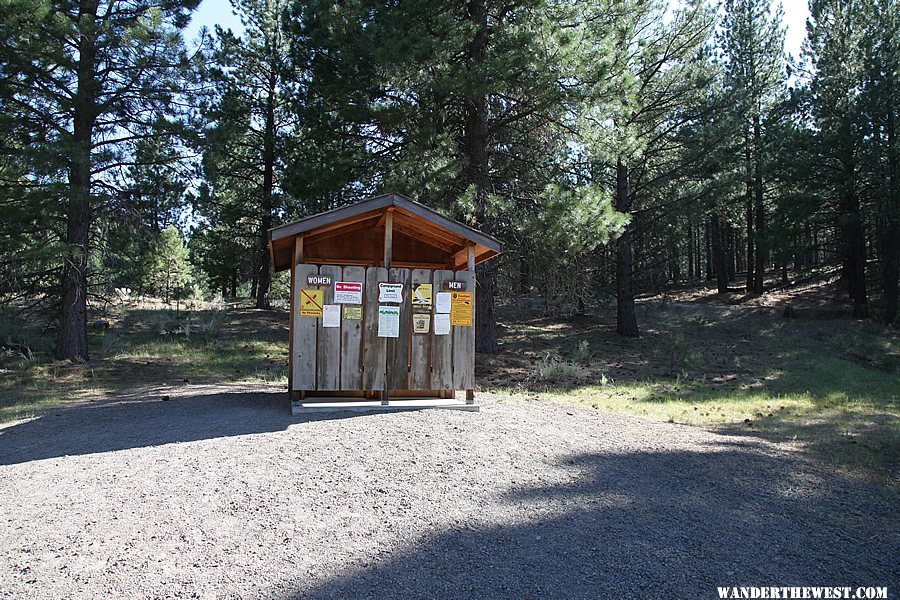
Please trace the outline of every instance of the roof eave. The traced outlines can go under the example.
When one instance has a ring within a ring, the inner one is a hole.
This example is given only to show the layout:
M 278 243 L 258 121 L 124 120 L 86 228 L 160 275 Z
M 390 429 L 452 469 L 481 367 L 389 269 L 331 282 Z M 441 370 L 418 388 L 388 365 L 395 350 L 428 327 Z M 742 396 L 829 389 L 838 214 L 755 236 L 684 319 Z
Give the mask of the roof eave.
M 338 208 L 269 229 L 269 240 L 274 241 L 301 234 L 345 218 L 349 218 L 393 206 L 407 211 L 431 222 L 468 240 L 482 245 L 498 253 L 502 253 L 502 243 L 490 236 L 440 214 L 428 207 L 396 193 L 390 193 L 370 198 L 347 206 Z

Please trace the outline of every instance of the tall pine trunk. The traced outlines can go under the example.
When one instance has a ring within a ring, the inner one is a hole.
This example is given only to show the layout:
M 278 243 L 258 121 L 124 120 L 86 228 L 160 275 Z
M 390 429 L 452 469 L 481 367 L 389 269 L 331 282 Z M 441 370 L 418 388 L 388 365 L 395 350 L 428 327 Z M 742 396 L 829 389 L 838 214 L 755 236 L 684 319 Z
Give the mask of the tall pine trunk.
M 759 114 L 755 114 L 753 118 L 753 135 L 754 169 L 755 173 L 754 184 L 754 202 L 753 211 L 756 240 L 753 285 L 752 292 L 762 295 L 764 288 L 764 282 L 767 260 L 767 253 L 766 242 L 764 238 L 765 230 L 765 215 L 763 201 L 762 152 L 761 145 L 761 127 Z
M 87 340 L 87 273 L 89 253 L 89 236 L 92 217 L 91 199 L 92 155 L 93 131 L 96 119 L 96 105 L 97 85 L 95 78 L 96 41 L 94 30 L 81 31 L 79 39 L 76 96 L 74 100 L 73 135 L 69 173 L 69 195 L 67 204 L 66 251 L 61 277 L 61 298 L 59 331 L 56 354 L 59 359 L 89 360 Z M 81 12 L 84 17 L 82 25 L 90 21 L 87 16 L 96 16 L 97 2 L 91 0 L 82 3 Z
M 688 273 L 688 279 L 691 284 L 694 280 L 694 250 L 693 227 L 692 223 L 688 221 L 687 234 L 687 251 Z
M 730 224 L 724 225 L 724 234 L 727 241 L 727 253 L 726 257 L 727 277 L 729 282 L 736 281 L 736 260 L 735 256 L 737 252 L 736 243 L 736 239 L 734 235 L 734 229 Z
M 519 294 L 524 297 L 528 295 L 530 287 L 530 264 L 525 254 L 523 253 L 519 260 Z
M 713 268 L 712 249 L 710 237 L 711 221 L 711 217 L 708 216 L 705 221 L 704 228 L 705 267 L 706 271 L 705 279 L 710 282 L 713 278 Z
M 616 241 L 616 282 L 617 304 L 617 333 L 627 337 L 639 337 L 640 334 L 636 320 L 634 296 L 634 282 L 632 240 L 633 225 L 629 223 Z M 629 184 L 629 174 L 628 167 L 620 157 L 617 161 L 616 172 L 617 191 L 616 196 L 616 211 L 625 214 L 630 214 L 631 202 Z
M 900 278 L 900 182 L 898 182 L 898 160 L 896 144 L 896 107 L 889 105 L 888 110 L 886 131 L 887 139 L 888 185 L 887 206 L 884 212 L 884 224 L 880 254 L 882 283 L 885 303 L 885 322 L 890 325 L 898 319 L 898 278 Z M 888 98 L 893 98 L 893 77 L 888 80 Z
M 696 278 L 700 279 L 702 275 L 701 274 L 701 256 L 702 252 L 701 243 L 701 237 L 699 228 L 698 224 L 696 235 L 695 262 L 696 260 L 695 269 Z
M 70 195 L 68 206 L 66 243 L 67 247 L 62 271 L 59 333 L 56 354 L 58 359 L 88 360 L 87 331 L 87 305 L 86 301 L 87 287 L 88 241 L 91 217 L 90 202 L 90 167 L 82 164 L 90 159 L 83 156 L 84 152 L 80 149 L 75 151 L 70 176 Z
M 277 91 L 277 66 L 273 62 L 270 66 L 266 103 L 266 112 L 264 128 L 264 149 L 263 153 L 264 171 L 260 225 L 257 250 L 258 258 L 258 279 L 255 297 L 256 301 L 255 308 L 270 308 L 270 302 L 269 296 L 271 285 L 271 261 L 268 248 L 269 236 L 269 230 L 272 225 L 273 200 L 274 192 L 275 138 L 275 98 Z
M 865 271 L 866 261 L 866 243 L 861 208 L 856 185 L 856 158 L 854 154 L 849 118 L 845 118 L 841 128 L 841 138 L 843 142 L 840 158 L 842 168 L 837 229 L 840 233 L 843 275 L 846 281 L 852 306 L 853 318 L 868 318 L 867 288 Z
M 487 99 L 484 91 L 475 89 L 466 103 L 466 113 L 464 146 L 468 158 L 467 183 L 475 189 L 476 219 L 479 227 L 488 233 L 493 229 L 487 221 L 487 204 L 491 186 L 488 161 L 488 126 Z M 496 286 L 494 269 L 484 264 L 476 268 L 476 299 L 475 322 L 476 331 L 475 350 L 479 353 L 493 354 L 498 352 L 497 330 L 494 297 Z M 469 47 L 469 60 L 476 65 L 483 62 L 487 51 L 488 35 L 488 13 L 483 0 L 472 0 L 467 6 L 469 17 L 477 29 Z
M 884 318 L 885 323 L 889 325 L 896 322 L 898 314 L 898 277 L 900 277 L 900 251 L 898 239 L 900 235 L 900 227 L 895 216 L 892 222 L 885 218 L 883 222 L 883 232 L 881 236 L 880 261 L 882 283 L 884 290 L 885 313 Z
M 746 291 L 753 291 L 755 266 L 754 239 L 753 183 L 752 172 L 752 159 L 749 135 L 746 131 L 745 134 L 744 142 L 745 148 L 745 201 L 747 242 L 746 249 L 746 259 L 745 263 L 747 268 L 746 277 Z
M 852 308 L 854 318 L 868 318 L 868 307 L 865 268 L 866 257 L 865 252 L 865 238 L 859 201 L 853 182 L 848 182 L 845 186 L 841 200 L 843 211 L 840 226 L 843 240 L 843 270 L 847 281 Z
M 725 250 L 722 238 L 722 227 L 721 220 L 717 212 L 712 215 L 711 227 L 711 247 L 713 258 L 713 269 L 715 272 L 718 294 L 728 293 L 728 279 Z

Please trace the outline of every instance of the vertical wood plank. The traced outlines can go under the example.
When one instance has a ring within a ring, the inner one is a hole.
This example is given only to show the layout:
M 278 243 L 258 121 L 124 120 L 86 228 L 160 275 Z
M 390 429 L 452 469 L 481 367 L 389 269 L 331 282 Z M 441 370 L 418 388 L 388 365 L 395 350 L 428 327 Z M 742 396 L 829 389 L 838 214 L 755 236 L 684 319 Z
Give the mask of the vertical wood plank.
M 298 310 L 296 293 L 297 287 L 296 268 L 298 264 L 302 263 L 303 245 L 303 236 L 298 236 L 294 238 L 294 245 L 292 253 L 292 262 L 290 266 L 290 275 L 289 332 L 288 381 L 288 388 L 289 398 L 293 400 L 293 394 L 294 388 L 293 384 L 294 368 L 294 337 L 295 317 Z
M 476 325 L 473 314 L 473 324 L 472 331 L 470 335 L 470 345 L 472 360 L 471 385 L 466 388 L 466 404 L 474 404 L 474 389 L 475 381 L 474 370 Z M 473 283 L 472 287 L 474 295 L 477 279 L 475 272 L 475 244 L 470 242 L 467 247 L 467 264 L 468 270 L 472 275 L 472 279 Z M 473 301 L 473 311 L 477 310 Z
M 295 287 L 294 294 L 297 299 L 293 340 L 294 353 L 293 362 L 293 390 L 316 390 L 316 359 L 317 337 L 317 318 L 299 317 L 300 291 L 306 284 L 306 276 L 318 274 L 318 267 L 314 265 L 300 264 L 295 269 Z
M 294 372 L 294 346 L 295 314 L 297 310 L 296 282 L 297 280 L 296 273 L 297 265 L 292 263 L 290 271 L 290 288 L 289 311 L 289 334 L 288 371 L 288 394 L 290 399 L 293 399 L 293 392 L 294 388 L 293 384 Z
M 453 338 L 452 334 L 438 336 L 433 334 L 433 323 L 432 326 L 432 388 L 442 390 L 451 390 L 453 386 L 452 356 Z M 436 294 L 443 291 L 443 281 L 453 280 L 453 272 L 449 270 L 436 270 L 433 274 L 433 286 L 436 301 Z
M 342 320 L 341 333 L 341 357 L 340 390 L 363 390 L 362 380 L 363 360 L 362 354 L 363 332 L 364 320 Z M 364 308 L 366 303 L 365 293 L 366 271 L 365 267 L 348 266 L 343 268 L 342 281 L 351 282 L 362 282 L 364 287 L 363 304 Z
M 317 390 L 340 390 L 341 328 L 323 328 L 323 318 L 317 318 L 317 325 Z M 319 269 L 319 274 L 331 276 L 332 285 L 323 286 L 324 296 L 324 304 L 333 304 L 334 281 L 339 281 L 343 272 L 340 266 L 323 265 Z
M 431 339 L 433 335 L 433 322 L 430 322 L 428 334 L 415 334 L 410 326 L 411 341 L 410 346 L 410 366 L 409 389 L 416 390 L 431 390 Z M 432 271 L 425 269 L 416 269 L 411 271 L 410 284 L 410 300 L 414 289 L 419 284 L 433 284 Z M 428 314 L 430 319 L 433 312 L 434 294 L 434 288 L 432 294 L 432 305 L 426 313 L 424 308 L 413 310 L 413 314 Z
M 377 337 L 378 325 L 378 282 L 388 282 L 388 270 L 380 267 L 369 267 L 366 272 L 366 283 L 364 295 L 365 304 L 364 315 L 364 347 L 363 351 L 364 359 L 363 386 L 365 390 L 383 390 L 385 386 L 386 352 L 386 339 Z
M 393 211 L 389 208 L 385 215 L 384 252 L 383 263 L 383 267 L 389 270 L 392 266 L 393 242 Z M 381 403 L 387 406 L 389 399 L 388 375 L 390 371 L 389 359 L 386 354 L 385 360 L 386 362 L 385 367 L 386 371 L 385 382 L 381 395 Z
M 475 273 L 470 271 L 457 271 L 454 275 L 454 280 L 466 282 L 466 291 L 473 292 L 472 315 L 473 326 L 468 327 L 462 326 L 453 326 L 452 330 L 453 342 L 453 387 L 457 390 L 466 390 L 474 388 L 474 382 L 475 340 L 474 336 L 475 286 Z
M 389 281 L 403 284 L 403 301 L 400 305 L 400 317 L 399 338 L 387 338 L 387 387 L 391 390 L 404 390 L 409 389 L 409 358 L 411 327 L 411 310 L 410 269 L 392 268 L 389 272 Z

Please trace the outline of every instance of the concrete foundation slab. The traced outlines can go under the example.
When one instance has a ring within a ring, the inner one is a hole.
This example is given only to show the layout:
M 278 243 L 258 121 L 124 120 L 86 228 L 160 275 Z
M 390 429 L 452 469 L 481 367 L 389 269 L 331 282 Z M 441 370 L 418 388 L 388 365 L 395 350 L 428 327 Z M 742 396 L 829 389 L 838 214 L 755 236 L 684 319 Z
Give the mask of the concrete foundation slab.
M 333 398 L 319 398 L 311 397 L 301 401 L 292 401 L 291 406 L 291 412 L 293 416 L 312 413 L 359 412 L 379 412 L 402 411 L 432 409 L 458 410 L 474 412 L 479 412 L 481 407 L 477 404 L 467 404 L 455 399 L 427 398 L 413 398 L 391 399 L 388 405 L 382 404 L 380 400 L 352 400 L 335 402 Z

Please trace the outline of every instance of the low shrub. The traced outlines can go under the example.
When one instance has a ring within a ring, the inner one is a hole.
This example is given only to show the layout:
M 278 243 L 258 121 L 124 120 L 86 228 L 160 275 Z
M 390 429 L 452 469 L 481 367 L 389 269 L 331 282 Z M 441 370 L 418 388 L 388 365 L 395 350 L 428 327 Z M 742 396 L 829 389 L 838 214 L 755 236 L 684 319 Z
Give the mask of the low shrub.
M 547 357 L 539 362 L 536 367 L 536 374 L 538 379 L 545 382 L 556 383 L 567 381 L 584 379 L 589 376 L 589 370 L 583 366 L 573 362 Z

